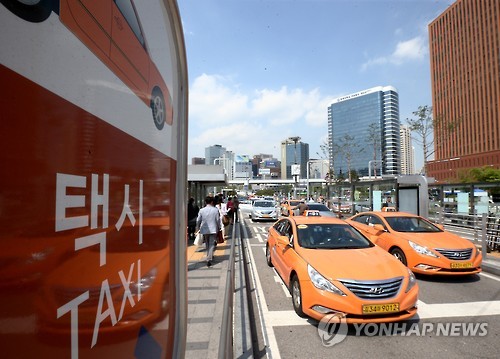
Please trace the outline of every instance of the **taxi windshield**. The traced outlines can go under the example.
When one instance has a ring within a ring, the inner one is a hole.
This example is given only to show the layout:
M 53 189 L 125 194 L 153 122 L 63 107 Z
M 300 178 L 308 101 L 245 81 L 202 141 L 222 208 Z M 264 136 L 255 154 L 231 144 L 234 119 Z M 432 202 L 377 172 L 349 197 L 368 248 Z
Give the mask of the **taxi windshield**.
M 254 207 L 274 207 L 274 203 L 270 201 L 257 201 L 254 203 Z
M 314 224 L 300 225 L 297 227 L 298 235 L 298 240 L 301 247 L 312 249 L 352 249 L 373 247 L 373 244 L 352 227 L 346 224 L 334 224 L 323 223 L 319 224 Z
M 431 232 L 442 232 L 439 228 L 433 225 L 429 222 L 421 218 L 417 217 L 387 217 L 386 220 L 390 226 L 394 231 L 401 232 L 418 232 L 422 233 Z

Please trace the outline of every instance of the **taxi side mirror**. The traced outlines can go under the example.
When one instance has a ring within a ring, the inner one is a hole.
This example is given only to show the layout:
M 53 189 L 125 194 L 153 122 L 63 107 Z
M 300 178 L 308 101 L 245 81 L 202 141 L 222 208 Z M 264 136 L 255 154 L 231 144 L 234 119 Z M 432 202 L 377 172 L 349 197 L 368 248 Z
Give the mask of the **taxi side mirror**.
M 380 233 L 381 232 L 385 232 L 385 227 L 384 229 L 383 225 L 379 224 L 375 224 L 373 227 L 374 230 Z
M 443 224 L 435 223 L 434 224 L 435 226 L 441 230 L 444 231 L 444 226 Z

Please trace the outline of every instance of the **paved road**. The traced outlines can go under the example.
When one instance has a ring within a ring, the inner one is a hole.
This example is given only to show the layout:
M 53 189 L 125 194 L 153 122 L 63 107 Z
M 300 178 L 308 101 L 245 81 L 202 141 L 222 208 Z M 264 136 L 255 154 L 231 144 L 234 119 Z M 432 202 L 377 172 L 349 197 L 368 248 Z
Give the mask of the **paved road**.
M 419 314 L 410 321 L 404 323 L 406 331 L 392 328 L 385 328 L 398 335 L 391 336 L 380 332 L 380 326 L 360 327 L 349 326 L 346 337 L 338 344 L 328 347 L 324 345 L 318 333 L 318 322 L 299 318 L 293 310 L 290 294 L 275 271 L 266 265 L 264 253 L 268 227 L 273 223 L 256 223 L 246 220 L 247 238 L 254 281 L 257 304 L 255 308 L 263 334 L 259 345 L 262 352 L 273 358 L 321 358 L 337 355 L 347 358 L 369 357 L 376 358 L 399 357 L 403 358 L 412 357 L 453 358 L 470 357 L 497 358 L 500 339 L 500 277 L 486 273 L 466 278 L 448 278 L 418 277 L 420 289 Z M 464 331 L 476 332 L 476 336 L 464 336 Z

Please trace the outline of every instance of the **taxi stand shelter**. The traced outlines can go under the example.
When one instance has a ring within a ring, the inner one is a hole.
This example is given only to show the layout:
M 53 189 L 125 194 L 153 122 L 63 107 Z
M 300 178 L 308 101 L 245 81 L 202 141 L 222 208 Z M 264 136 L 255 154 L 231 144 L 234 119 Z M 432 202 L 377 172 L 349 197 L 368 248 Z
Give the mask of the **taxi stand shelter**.
M 346 201 L 352 205 L 351 213 L 356 213 L 371 210 L 381 210 L 388 197 L 391 197 L 392 201 L 391 205 L 395 210 L 408 212 L 427 217 L 429 200 L 428 193 L 429 184 L 434 183 L 434 179 L 419 175 L 407 175 L 401 176 L 388 177 L 381 179 L 368 180 L 350 183 L 340 184 L 333 185 L 334 196 L 338 201 L 340 206 L 342 201 Z
M 228 182 L 227 180 L 227 176 L 222 165 L 188 165 L 188 172 L 187 176 L 188 182 L 188 198 L 193 197 L 200 208 L 204 206 L 204 199 L 210 192 L 213 187 L 217 187 L 226 186 Z

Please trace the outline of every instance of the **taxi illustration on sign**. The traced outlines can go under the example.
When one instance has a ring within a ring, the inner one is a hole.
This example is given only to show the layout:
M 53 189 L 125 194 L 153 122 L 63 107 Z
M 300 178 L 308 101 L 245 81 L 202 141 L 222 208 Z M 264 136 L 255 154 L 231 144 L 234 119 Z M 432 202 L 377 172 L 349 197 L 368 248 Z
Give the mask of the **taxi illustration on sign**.
M 151 109 L 154 123 L 158 130 L 163 129 L 165 123 L 172 125 L 173 119 L 173 109 L 171 95 L 157 67 L 151 58 L 147 42 L 134 4 L 132 0 L 62 0 L 58 1 L 50 0 L 27 1 L 15 0 L 2 0 L 2 4 L 18 16 L 28 21 L 39 22 L 46 20 L 53 11 L 59 14 L 61 22 L 71 31 Z
M 61 340 L 73 334 L 73 319 L 69 309 L 78 310 L 78 326 L 76 330 L 82 346 L 92 347 L 98 344 L 136 337 L 142 327 L 172 319 L 169 315 L 171 297 L 169 274 L 170 270 L 169 223 L 168 217 L 147 217 L 142 225 L 143 243 L 138 243 L 138 227 L 126 222 L 120 231 L 108 230 L 106 242 L 106 265 L 100 266 L 100 250 L 98 246 L 93 246 L 80 250 L 72 260 L 65 262 L 45 278 L 35 302 L 38 312 L 38 331 L 42 337 L 48 340 Z

